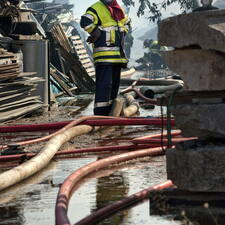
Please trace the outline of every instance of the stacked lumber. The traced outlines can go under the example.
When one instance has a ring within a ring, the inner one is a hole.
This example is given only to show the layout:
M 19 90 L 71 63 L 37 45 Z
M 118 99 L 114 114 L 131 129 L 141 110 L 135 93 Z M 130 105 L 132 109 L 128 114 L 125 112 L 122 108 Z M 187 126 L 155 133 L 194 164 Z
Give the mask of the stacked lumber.
M 69 73 L 68 75 L 73 83 L 77 86 L 78 90 L 83 93 L 90 93 L 94 92 L 95 87 L 95 83 L 91 76 L 89 74 L 86 68 L 90 68 L 88 67 L 85 68 L 80 59 L 73 45 L 66 35 L 65 31 L 60 23 L 56 24 L 55 24 L 51 30 L 52 35 L 54 40 L 60 47 L 60 53 L 62 58 L 65 63 L 67 68 L 69 68 Z
M 36 83 L 41 80 L 32 76 L 36 73 L 22 73 L 22 65 L 21 54 L 16 54 L 8 52 L 4 49 L 0 49 L 0 122 L 11 120 L 29 114 L 42 107 L 42 104 L 38 97 L 31 95 L 35 89 Z

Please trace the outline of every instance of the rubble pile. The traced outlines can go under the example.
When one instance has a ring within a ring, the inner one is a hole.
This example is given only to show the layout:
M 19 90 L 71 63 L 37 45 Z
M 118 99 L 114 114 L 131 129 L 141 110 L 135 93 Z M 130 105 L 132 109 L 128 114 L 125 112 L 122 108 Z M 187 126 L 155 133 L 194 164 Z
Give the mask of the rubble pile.
M 73 14 L 72 10 L 74 6 L 67 1 L 61 1 L 53 0 L 52 2 L 40 0 L 30 1 L 21 1 L 2 0 L 0 3 L 0 37 L 4 38 L 0 41 L 0 46 L 4 47 L 5 51 L 12 52 L 9 54 L 16 55 L 21 54 L 21 64 L 23 64 L 23 71 L 18 72 L 18 65 L 14 64 L 9 67 L 5 65 L 1 67 L 1 85 L 5 85 L 2 81 L 6 78 L 11 81 L 20 77 L 20 81 L 16 80 L 17 84 L 13 88 L 14 91 L 19 93 L 23 85 L 30 88 L 33 91 L 25 92 L 20 96 L 20 100 L 26 103 L 27 97 L 30 102 L 32 96 L 35 99 L 39 98 L 37 107 L 29 107 L 24 111 L 22 104 L 17 103 L 17 108 L 20 113 L 17 113 L 18 116 L 34 111 L 42 105 L 43 110 L 47 110 L 50 103 L 55 101 L 55 97 L 64 96 L 74 97 L 78 94 L 85 93 L 93 93 L 95 88 L 95 83 L 93 78 L 95 74 L 94 66 L 90 54 L 89 49 L 83 41 L 81 32 L 79 30 L 79 26 Z M 2 60 L 7 60 L 1 56 L 1 65 L 6 64 Z M 7 44 L 5 44 L 2 40 L 7 38 Z M 7 114 L 9 108 L 3 108 Z M 1 117 L 2 121 L 9 119 Z M 37 82 L 37 77 L 40 81 L 34 84 L 33 81 Z M 56 90 L 55 94 L 52 90 Z M 28 85 L 27 81 L 31 82 Z M 5 70 L 2 68 L 8 68 Z
M 71 9 L 75 6 L 67 2 L 55 1 L 51 2 L 37 2 L 27 3 L 28 7 L 35 10 L 35 15 L 38 21 L 45 31 L 47 35 L 50 42 L 50 61 L 53 66 L 61 73 L 68 77 L 73 85 L 72 88 L 76 87 L 76 92 L 73 94 L 84 93 L 90 93 L 94 92 L 94 82 L 93 78 L 95 74 L 95 70 L 90 54 L 92 52 L 88 52 L 89 48 L 84 42 L 82 38 L 81 32 L 79 30 L 79 25 L 76 20 Z M 57 85 L 59 89 L 63 90 L 60 84 Z M 65 91 L 64 94 L 68 96 L 68 92 Z M 60 83 L 64 82 L 62 79 Z M 54 82 L 53 84 L 55 87 L 56 85 Z

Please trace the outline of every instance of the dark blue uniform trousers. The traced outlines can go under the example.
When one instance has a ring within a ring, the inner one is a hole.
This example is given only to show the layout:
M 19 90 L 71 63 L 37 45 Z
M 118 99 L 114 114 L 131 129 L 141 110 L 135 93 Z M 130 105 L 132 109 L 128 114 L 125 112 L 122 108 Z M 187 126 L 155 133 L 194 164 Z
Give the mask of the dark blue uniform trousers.
M 96 83 L 95 96 L 94 115 L 103 115 L 108 116 L 112 108 L 113 100 L 117 98 L 120 82 L 121 67 L 120 63 L 115 65 L 97 65 L 96 68 Z

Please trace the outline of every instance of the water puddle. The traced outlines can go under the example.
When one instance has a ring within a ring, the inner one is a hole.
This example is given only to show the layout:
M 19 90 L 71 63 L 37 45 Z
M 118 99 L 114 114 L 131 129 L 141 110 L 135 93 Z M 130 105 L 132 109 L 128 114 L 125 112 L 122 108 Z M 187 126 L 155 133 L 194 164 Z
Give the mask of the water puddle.
M 54 160 L 41 172 L 5 191 L 0 193 L 0 225 L 20 225 L 55 224 L 55 217 L 54 212 L 57 193 L 60 185 L 64 180 L 68 176 L 77 169 L 108 154 L 100 154 L 98 155 L 82 155 L 71 158 L 66 158 L 62 160 Z M 166 180 L 166 172 L 165 157 L 147 158 L 133 161 L 129 163 L 120 164 L 110 168 L 92 174 L 78 185 L 70 201 L 68 215 L 72 224 L 73 224 L 97 209 L 156 184 L 158 184 Z M 129 139 L 137 137 L 160 132 L 160 128 L 156 128 L 149 126 L 132 126 L 124 128 L 107 129 L 103 132 L 97 132 L 97 133 L 76 138 L 63 148 L 85 147 L 107 145 L 115 145 L 123 143 L 127 143 Z M 136 207 L 120 212 L 98 224 L 121 225 L 138 225 L 142 224 L 155 225 L 173 225 L 182 223 L 165 217 L 150 215 L 150 208 L 148 200 Z M 65 114 L 65 110 L 71 110 L 65 107 L 49 116 L 42 120 L 42 122 L 59 120 L 71 119 L 71 114 Z M 141 111 L 141 115 L 146 116 L 160 116 L 160 111 L 158 107 L 152 111 Z M 82 112 L 82 115 L 90 115 L 93 102 L 85 101 L 85 108 Z M 27 148 L 29 151 L 40 150 L 40 146 L 36 145 Z M 34 122 L 27 118 L 14 122 L 19 123 Z M 10 164 L 0 169 L 2 171 L 13 166 Z M 7 140 L 3 136 L 0 141 Z M 40 121 L 40 117 L 33 121 Z M 21 139 L 23 135 L 15 137 Z M 80 116 L 79 111 L 76 116 Z

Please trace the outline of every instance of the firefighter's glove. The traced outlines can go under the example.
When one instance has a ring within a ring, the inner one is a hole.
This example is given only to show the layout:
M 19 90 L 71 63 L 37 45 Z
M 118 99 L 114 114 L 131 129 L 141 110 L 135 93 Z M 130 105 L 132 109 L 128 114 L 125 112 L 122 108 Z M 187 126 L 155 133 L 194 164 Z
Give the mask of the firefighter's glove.
M 97 41 L 99 38 L 101 34 L 101 33 L 100 29 L 96 28 L 97 29 L 93 29 L 95 30 L 91 32 L 89 37 L 87 39 L 88 44 L 89 43 L 93 43 Z

